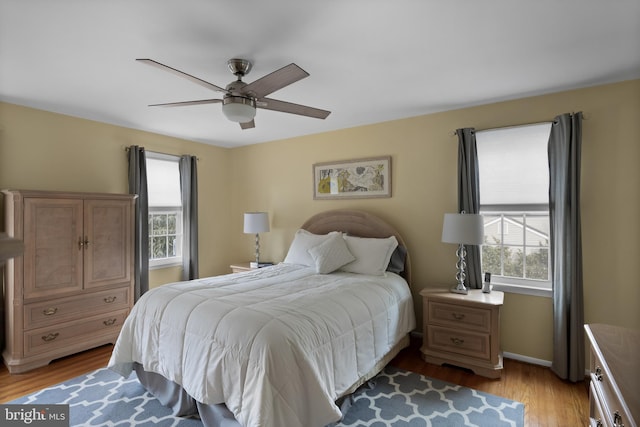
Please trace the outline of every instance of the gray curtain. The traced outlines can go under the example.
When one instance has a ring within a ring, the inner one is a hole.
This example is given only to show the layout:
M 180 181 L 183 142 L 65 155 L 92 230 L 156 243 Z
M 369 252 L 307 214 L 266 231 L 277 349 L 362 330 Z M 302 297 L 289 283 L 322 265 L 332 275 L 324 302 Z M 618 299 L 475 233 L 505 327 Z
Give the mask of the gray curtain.
M 199 278 L 198 251 L 198 197 L 197 174 L 197 157 L 183 154 L 180 158 L 179 166 L 180 174 L 183 214 L 183 264 L 182 279 L 187 281 Z
M 455 130 L 458 137 L 458 199 L 459 211 L 469 213 L 475 214 L 479 213 L 480 207 L 479 176 L 477 150 L 475 132 L 474 128 L 464 128 Z M 471 245 L 466 245 L 467 255 L 466 259 L 467 267 L 466 277 L 470 288 L 482 288 L 482 280 L 481 251 L 479 246 Z
M 149 254 L 148 231 L 148 197 L 147 184 L 146 161 L 145 151 L 143 147 L 134 145 L 129 147 L 128 152 L 129 172 L 128 170 L 129 193 L 138 195 L 135 204 L 134 223 L 134 239 L 135 243 L 134 252 L 134 274 L 135 278 L 134 301 L 137 301 L 149 288 Z
M 584 318 L 580 202 L 580 170 L 582 113 L 560 115 L 553 121 L 548 147 L 550 179 L 549 185 L 550 239 L 554 318 L 553 357 L 551 369 L 561 378 L 573 381 L 580 381 L 584 379 Z

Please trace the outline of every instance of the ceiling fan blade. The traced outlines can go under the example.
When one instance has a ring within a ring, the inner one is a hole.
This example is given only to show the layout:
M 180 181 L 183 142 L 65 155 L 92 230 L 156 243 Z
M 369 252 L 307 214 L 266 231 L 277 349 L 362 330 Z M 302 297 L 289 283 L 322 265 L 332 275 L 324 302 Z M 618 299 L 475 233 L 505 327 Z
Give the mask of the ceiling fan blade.
M 309 76 L 309 74 L 294 63 L 288 65 L 265 76 L 253 82 L 246 85 L 242 90 L 243 93 L 252 95 L 257 98 L 261 98 L 302 79 Z
M 223 101 L 220 99 L 207 99 L 203 100 L 199 100 L 179 102 L 165 103 L 155 104 L 151 104 L 148 106 L 175 107 L 186 106 L 197 105 L 208 104 L 219 103 Z
M 321 119 L 325 119 L 331 112 L 329 111 L 293 103 L 267 98 L 261 98 L 256 102 L 256 106 L 259 108 L 305 116 Z
M 136 60 L 166 71 L 189 80 L 206 88 L 216 91 L 223 92 L 227 93 L 227 90 L 208 82 L 186 73 L 151 59 L 144 58 L 142 59 L 136 59 Z
M 245 130 L 247 129 L 254 128 L 255 127 L 255 123 L 254 120 L 249 121 L 251 122 L 240 123 L 240 125 L 241 129 Z

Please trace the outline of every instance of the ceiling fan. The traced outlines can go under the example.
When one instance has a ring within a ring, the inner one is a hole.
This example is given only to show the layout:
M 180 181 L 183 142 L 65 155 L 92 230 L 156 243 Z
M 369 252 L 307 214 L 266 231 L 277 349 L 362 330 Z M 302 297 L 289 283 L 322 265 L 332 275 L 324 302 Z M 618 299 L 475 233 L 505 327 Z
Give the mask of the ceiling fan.
M 228 61 L 228 67 L 237 79 L 223 88 L 176 69 L 153 60 L 144 58 L 136 60 L 180 76 L 209 89 L 224 93 L 222 99 L 211 99 L 155 104 L 149 106 L 174 107 L 218 103 L 222 103 L 222 111 L 229 120 L 239 123 L 242 129 L 255 128 L 254 118 L 256 113 L 256 108 L 259 108 L 317 118 L 324 119 L 329 115 L 329 111 L 269 98 L 266 96 L 295 82 L 309 76 L 309 74 L 298 66 L 292 63 L 250 83 L 246 83 L 241 79 L 252 69 L 252 64 L 249 60 L 233 58 Z

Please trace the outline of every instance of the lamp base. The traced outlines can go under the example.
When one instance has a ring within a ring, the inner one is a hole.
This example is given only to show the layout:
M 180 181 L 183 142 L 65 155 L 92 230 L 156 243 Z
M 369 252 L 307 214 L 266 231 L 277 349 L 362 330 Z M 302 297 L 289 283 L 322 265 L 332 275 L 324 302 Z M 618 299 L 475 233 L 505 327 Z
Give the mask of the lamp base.
M 465 287 L 459 288 L 461 287 L 454 287 L 450 289 L 450 292 L 460 294 L 464 294 L 464 295 L 468 294 L 468 289 Z

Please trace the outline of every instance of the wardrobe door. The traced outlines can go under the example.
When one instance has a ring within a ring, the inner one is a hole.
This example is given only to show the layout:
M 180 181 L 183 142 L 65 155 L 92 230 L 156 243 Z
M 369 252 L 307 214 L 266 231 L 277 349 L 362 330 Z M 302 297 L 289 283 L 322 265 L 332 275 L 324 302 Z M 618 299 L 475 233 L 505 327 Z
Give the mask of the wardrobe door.
M 131 204 L 130 200 L 121 200 L 86 199 L 85 204 L 84 220 L 85 224 L 84 269 L 85 289 L 124 284 L 130 284 L 132 275 L 132 241 Z
M 58 295 L 82 290 L 83 258 L 83 200 L 70 199 L 24 198 L 24 240 L 25 244 L 24 259 L 24 298 L 52 297 Z

